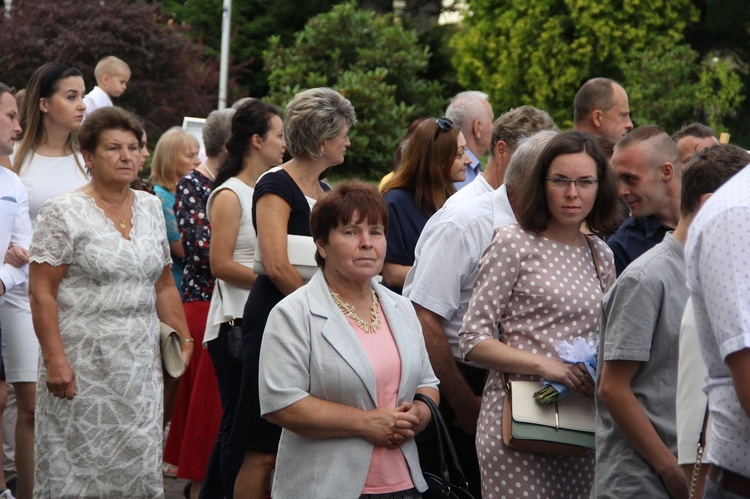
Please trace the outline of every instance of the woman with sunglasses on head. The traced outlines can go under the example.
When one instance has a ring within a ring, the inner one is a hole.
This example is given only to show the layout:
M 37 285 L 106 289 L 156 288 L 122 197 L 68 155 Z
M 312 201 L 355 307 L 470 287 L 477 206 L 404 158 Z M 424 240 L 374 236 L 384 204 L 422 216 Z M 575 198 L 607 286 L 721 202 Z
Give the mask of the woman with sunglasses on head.
M 599 324 L 599 301 L 615 279 L 613 255 L 605 243 L 595 236 L 588 239 L 580 230 L 583 222 L 594 232 L 608 232 L 619 224 L 616 180 L 596 139 L 586 132 L 572 131 L 554 136 L 543 150 L 519 194 L 524 203 L 518 215 L 518 223 L 498 228 L 481 261 L 477 280 L 460 335 L 460 346 L 464 359 L 491 368 L 483 393 L 481 413 L 477 426 L 477 452 L 482 478 L 483 498 L 534 496 L 550 498 L 588 498 L 594 473 L 594 457 L 565 457 L 521 452 L 503 445 L 502 418 L 505 375 L 511 380 L 544 380 L 563 384 L 570 390 L 594 397 L 594 382 L 583 364 L 571 364 L 561 361 L 555 350 L 556 342 L 595 335 Z
M 85 107 L 83 100 L 85 89 L 84 81 L 80 72 L 67 63 L 52 62 L 40 66 L 30 77 L 23 107 L 20 111 L 24 136 L 11 158 L 13 169 L 20 177 L 29 194 L 29 214 L 33 225 L 43 202 L 83 186 L 89 181 L 78 146 L 76 133 L 81 124 Z M 16 426 L 16 463 L 18 475 L 17 498 L 32 498 L 34 458 L 33 454 L 35 398 L 39 352 L 39 346 L 32 323 L 28 285 L 15 287 L 5 297 L 5 302 L 0 311 L 0 321 L 3 326 L 3 354 L 7 379 L 14 386 L 18 407 L 18 418 Z M 28 252 L 23 252 L 22 258 L 28 261 Z
M 388 247 L 382 274 L 385 285 L 396 292 L 401 293 L 405 278 L 415 259 L 415 248 L 420 234 L 430 216 L 442 207 L 448 197 L 456 192 L 453 183 L 463 181 L 466 175 L 466 168 L 472 161 L 466 153 L 466 141 L 462 133 L 449 119 L 444 117 L 434 120 L 425 120 L 417 126 L 405 148 L 400 166 L 383 189 L 384 198 L 388 207 L 390 223 L 388 238 Z

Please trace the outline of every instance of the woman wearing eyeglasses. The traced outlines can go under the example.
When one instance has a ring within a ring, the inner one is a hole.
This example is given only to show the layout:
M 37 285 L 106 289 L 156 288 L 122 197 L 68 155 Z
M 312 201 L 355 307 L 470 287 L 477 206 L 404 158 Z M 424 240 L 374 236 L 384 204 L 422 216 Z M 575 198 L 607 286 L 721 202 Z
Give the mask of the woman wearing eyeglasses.
M 481 471 L 483 498 L 531 496 L 553 498 L 589 497 L 594 471 L 594 457 L 563 457 L 522 452 L 505 447 L 502 436 L 502 404 L 505 394 L 503 379 L 505 373 L 512 380 L 545 380 L 565 384 L 570 390 L 594 396 L 594 382 L 582 364 L 568 364 L 561 361 L 555 350 L 556 342 L 595 335 L 599 324 L 599 300 L 615 280 L 613 255 L 605 243 L 595 236 L 591 238 L 592 247 L 580 229 L 583 221 L 595 232 L 605 232 L 616 227 L 618 221 L 616 180 L 596 139 L 586 132 L 573 131 L 555 135 L 544 149 L 519 195 L 524 202 L 516 224 L 500 227 L 481 261 L 477 280 L 460 335 L 460 347 L 465 359 L 491 368 L 483 394 L 481 414 L 477 427 L 477 453 Z M 599 264 L 598 273 L 595 264 L 594 251 Z
M 383 189 L 384 198 L 388 207 L 390 224 L 387 239 L 387 250 L 382 274 L 385 286 L 400 294 L 408 271 L 414 263 L 416 243 L 429 217 L 442 207 L 448 197 L 456 192 L 453 183 L 465 180 L 467 167 L 472 161 L 466 153 L 466 141 L 462 133 L 449 119 L 443 117 L 435 120 L 429 118 L 418 125 L 405 148 L 400 166 Z

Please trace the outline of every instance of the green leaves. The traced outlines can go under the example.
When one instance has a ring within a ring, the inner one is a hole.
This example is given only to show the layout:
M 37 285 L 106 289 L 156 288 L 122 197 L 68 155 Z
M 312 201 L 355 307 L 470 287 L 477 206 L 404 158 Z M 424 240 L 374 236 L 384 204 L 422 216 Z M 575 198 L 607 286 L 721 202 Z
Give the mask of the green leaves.
M 685 28 L 698 20 L 698 12 L 691 0 L 652 0 L 647 3 L 639 0 L 529 0 L 522 2 L 507 0 L 472 0 L 462 29 L 451 41 L 454 52 L 453 60 L 460 84 L 487 92 L 497 114 L 511 107 L 528 104 L 548 110 L 562 128 L 572 126 L 572 102 L 578 87 L 590 77 L 605 76 L 619 80 L 630 94 L 630 101 L 637 118 L 672 128 L 680 126 L 685 120 L 703 112 L 713 122 L 738 104 L 739 79 L 729 66 L 700 64 L 689 47 L 681 45 Z
M 420 46 L 416 33 L 402 28 L 399 18 L 358 9 L 354 2 L 336 5 L 331 11 L 312 18 L 296 36 L 294 44 L 285 48 L 278 37 L 271 39 L 269 49 L 264 53 L 265 67 L 269 74 L 269 99 L 283 106 L 301 89 L 320 86 L 328 86 L 342 93 L 353 103 L 359 121 L 350 134 L 351 144 L 344 166 L 336 168 L 338 174 L 375 180 L 391 169 L 394 154 L 400 138 L 411 121 L 419 116 L 435 116 L 441 113 L 444 103 L 441 84 L 422 77 L 427 68 L 429 53 L 428 48 Z

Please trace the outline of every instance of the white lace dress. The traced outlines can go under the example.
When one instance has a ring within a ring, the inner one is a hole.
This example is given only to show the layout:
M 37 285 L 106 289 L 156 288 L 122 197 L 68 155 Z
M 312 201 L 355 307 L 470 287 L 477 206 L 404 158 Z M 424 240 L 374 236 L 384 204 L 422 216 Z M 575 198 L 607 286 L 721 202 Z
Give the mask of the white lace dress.
M 60 331 L 65 352 L 75 374 L 78 395 L 71 401 L 53 397 L 46 388 L 46 368 L 40 363 L 36 402 L 35 445 L 35 497 L 151 498 L 164 496 L 161 471 L 163 391 L 155 299 L 155 283 L 170 259 L 161 206 L 157 198 L 136 190 L 130 240 L 125 239 L 89 196 L 77 190 L 47 201 L 38 216 L 30 252 L 30 261 L 56 266 L 69 265 L 60 284 L 57 297 Z

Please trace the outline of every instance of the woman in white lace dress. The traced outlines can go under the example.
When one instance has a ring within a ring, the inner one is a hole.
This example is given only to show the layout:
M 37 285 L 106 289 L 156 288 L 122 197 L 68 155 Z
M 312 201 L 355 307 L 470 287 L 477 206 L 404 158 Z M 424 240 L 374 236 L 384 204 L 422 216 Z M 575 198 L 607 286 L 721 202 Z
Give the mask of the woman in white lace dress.
M 162 418 L 162 372 L 159 350 L 158 318 L 179 331 L 184 362 L 189 362 L 193 349 L 180 299 L 171 274 L 169 251 L 160 203 L 154 196 L 128 188 L 137 170 L 140 129 L 133 116 L 120 108 L 108 107 L 93 112 L 79 131 L 79 139 L 85 163 L 91 174 L 90 184 L 46 202 L 39 213 L 30 251 L 31 304 L 35 330 L 39 339 L 44 365 L 40 367 L 37 394 L 34 491 L 37 497 L 164 497 L 161 470 Z

